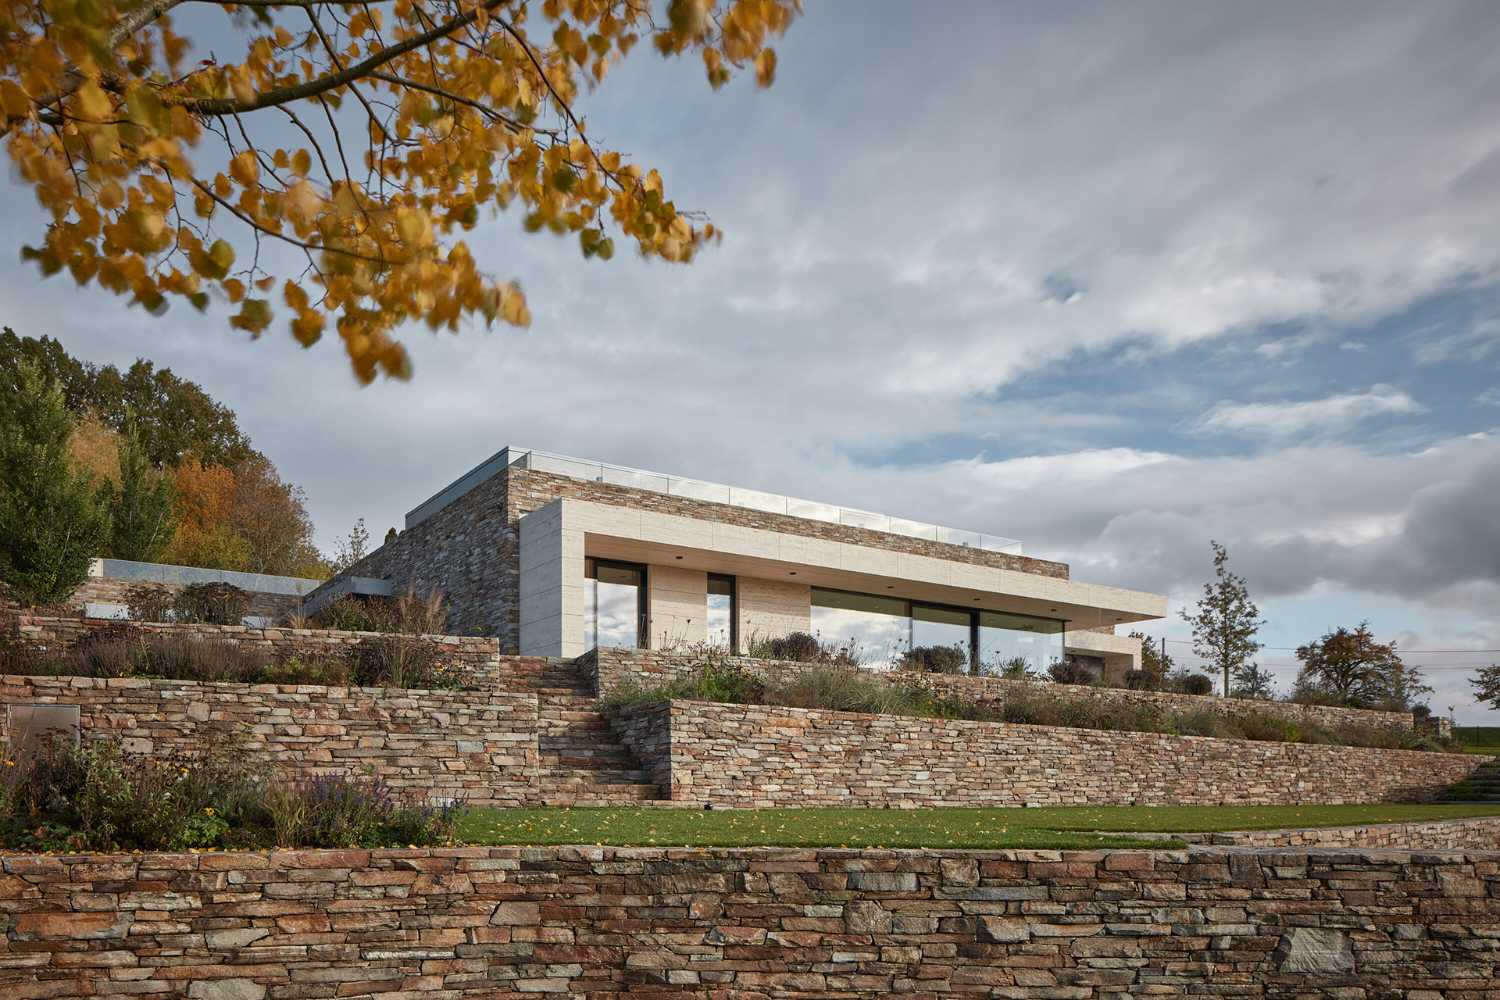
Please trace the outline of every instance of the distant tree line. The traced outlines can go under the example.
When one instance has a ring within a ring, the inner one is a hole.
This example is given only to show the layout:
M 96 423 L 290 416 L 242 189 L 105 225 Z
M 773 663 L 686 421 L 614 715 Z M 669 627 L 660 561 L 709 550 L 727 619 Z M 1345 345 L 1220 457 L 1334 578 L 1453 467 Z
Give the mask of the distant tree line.
M 313 543 L 313 527 L 302 488 L 283 480 L 271 461 L 253 447 L 230 409 L 214 401 L 200 386 L 141 359 L 125 370 L 78 361 L 55 339 L 22 337 L 7 328 L 0 335 L 0 576 L 14 599 L 31 606 L 62 601 L 83 581 L 89 558 L 99 556 L 283 575 L 322 577 L 329 568 Z

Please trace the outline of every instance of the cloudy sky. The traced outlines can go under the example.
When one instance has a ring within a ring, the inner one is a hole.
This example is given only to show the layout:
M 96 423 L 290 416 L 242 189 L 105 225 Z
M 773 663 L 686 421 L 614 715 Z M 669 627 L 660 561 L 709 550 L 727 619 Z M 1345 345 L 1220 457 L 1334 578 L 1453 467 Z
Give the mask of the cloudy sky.
M 1427 669 L 1436 708 L 1468 721 L 1500 722 L 1467 696 L 1467 667 L 1500 657 L 1500 68 L 1500 23 L 1491 4 L 917 4 L 890 2 L 814 3 L 781 44 L 777 85 L 762 93 L 744 80 L 713 94 L 695 61 L 659 61 L 643 47 L 584 106 L 593 136 L 661 170 L 678 204 L 706 210 L 728 237 L 687 269 L 632 258 L 583 262 L 574 241 L 522 234 L 518 216 L 496 217 L 470 241 L 494 275 L 523 282 L 536 315 L 530 331 L 408 332 L 416 379 L 357 388 L 336 342 L 301 351 L 284 332 L 253 342 L 228 329 L 221 313 L 148 315 L 10 260 L 0 264 L 0 317 L 20 333 L 54 335 L 81 358 L 124 363 L 141 354 L 197 381 L 236 410 L 255 443 L 306 490 L 326 548 L 361 515 L 377 537 L 417 502 L 507 442 L 863 507 L 1024 539 L 1028 553 L 1070 561 L 1075 577 L 1170 593 L 1181 607 L 1210 574 L 1209 538 L 1225 542 L 1267 617 L 1264 658 L 1285 684 L 1295 674 L 1289 647 L 1365 617 Z M 0 192 L 14 244 L 41 230 L 32 197 L 10 180 Z M 1171 619 L 1153 631 L 1180 640 L 1190 630 Z

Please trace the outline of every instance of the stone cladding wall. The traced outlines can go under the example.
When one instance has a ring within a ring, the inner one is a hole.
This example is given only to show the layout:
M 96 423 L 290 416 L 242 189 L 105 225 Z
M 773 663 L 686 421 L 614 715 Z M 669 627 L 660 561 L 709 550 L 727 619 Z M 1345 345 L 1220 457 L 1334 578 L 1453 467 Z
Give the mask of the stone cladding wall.
M 410 528 L 333 578 L 370 577 L 390 580 L 397 593 L 412 590 L 423 596 L 435 589 L 443 593 L 450 605 L 448 631 L 457 634 L 499 636 L 504 651 L 514 653 L 519 649 L 519 537 L 514 518 L 507 516 L 508 476 L 501 474 L 489 478 L 432 516 Z
M 398 591 L 411 588 L 422 594 L 434 588 L 442 591 L 451 603 L 450 632 L 498 636 L 506 653 L 519 650 L 519 522 L 521 517 L 561 497 L 758 528 L 1067 579 L 1067 564 L 777 514 L 538 471 L 512 468 L 496 474 L 340 574 L 390 579 Z
M 1309 851 L 943 851 L 503 847 L 458 849 L 7 857 L 0 859 L 0 995 L 12 1000 L 77 1000 L 129 995 L 157 1000 L 319 1000 L 340 997 L 475 1000 L 514 996 L 772 999 L 995 996 L 1012 1000 L 1101 1000 L 1130 997 L 1189 996 L 1295 1000 L 1477 1000 L 1500 991 L 1500 856 L 1494 853 Z
M 629 747 L 658 775 L 667 770 L 670 799 L 736 807 L 809 806 L 978 806 L 1359 803 L 1430 800 L 1475 769 L 1483 759 L 1470 755 L 1120 732 L 683 701 L 626 712 L 618 730 Z
M 924 674 L 919 677 L 932 687 L 948 690 L 996 706 L 1019 694 L 1034 693 L 1087 702 L 1157 706 L 1177 712 L 1210 712 L 1226 716 L 1245 712 L 1270 713 L 1293 720 L 1305 720 L 1332 727 L 1351 725 L 1413 730 L 1413 716 L 1409 713 L 1391 712 L 1131 690 L 1120 688 L 1069 685 L 958 675 Z M 579 658 L 582 673 L 591 680 L 601 698 L 624 684 L 658 684 L 693 673 L 703 662 L 702 656 L 667 651 L 605 648 Z M 808 664 L 733 656 L 728 662 L 768 677 L 806 669 Z M 869 672 L 869 676 L 894 682 L 911 681 L 912 674 Z
M 81 732 L 84 739 L 117 739 L 124 753 L 158 757 L 180 752 L 197 753 L 238 740 L 241 750 L 290 773 L 374 774 L 395 787 L 443 800 L 463 799 L 475 804 L 522 805 L 538 797 L 538 698 L 532 693 L 412 690 L 156 680 L 0 675 L 0 705 L 78 705 Z M 0 721 L 0 750 L 10 745 L 8 711 Z

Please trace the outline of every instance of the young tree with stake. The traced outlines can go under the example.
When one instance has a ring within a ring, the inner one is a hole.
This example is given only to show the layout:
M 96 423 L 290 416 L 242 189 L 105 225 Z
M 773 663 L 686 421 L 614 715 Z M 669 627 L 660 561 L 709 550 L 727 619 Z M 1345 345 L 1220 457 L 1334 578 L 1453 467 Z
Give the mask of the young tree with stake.
M 1261 646 L 1255 637 L 1264 621 L 1260 618 L 1258 608 L 1250 598 L 1244 579 L 1228 570 L 1227 550 L 1216 541 L 1211 541 L 1214 557 L 1215 581 L 1204 585 L 1204 593 L 1193 611 L 1184 608 L 1180 614 L 1193 629 L 1193 647 L 1196 654 L 1204 658 L 1223 676 L 1223 695 L 1264 698 L 1271 696 L 1270 676 L 1252 659 Z

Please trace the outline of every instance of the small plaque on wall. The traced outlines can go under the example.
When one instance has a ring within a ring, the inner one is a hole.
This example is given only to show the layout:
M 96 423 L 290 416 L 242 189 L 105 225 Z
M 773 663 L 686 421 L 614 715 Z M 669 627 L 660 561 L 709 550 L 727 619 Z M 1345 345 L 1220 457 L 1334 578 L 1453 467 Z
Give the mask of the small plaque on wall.
M 62 705 L 42 704 L 36 705 L 12 704 L 7 706 L 6 728 L 11 755 L 17 755 L 26 752 L 48 738 L 69 740 L 76 743 L 80 735 L 80 707 L 76 705 Z

